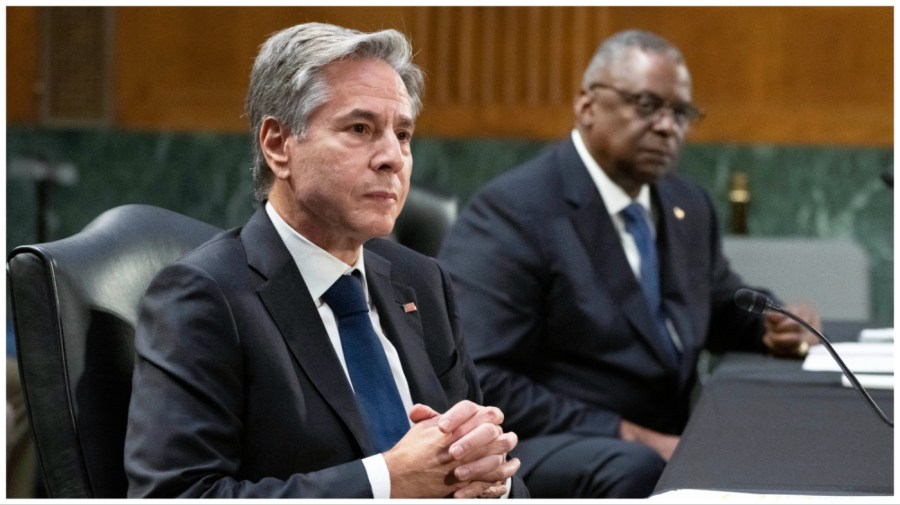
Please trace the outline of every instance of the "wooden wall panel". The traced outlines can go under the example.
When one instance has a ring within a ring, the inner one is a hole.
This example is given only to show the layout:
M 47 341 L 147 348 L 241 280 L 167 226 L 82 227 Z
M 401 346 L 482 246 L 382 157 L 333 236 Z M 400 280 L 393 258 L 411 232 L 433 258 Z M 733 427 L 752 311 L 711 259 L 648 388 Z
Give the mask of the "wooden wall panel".
M 663 34 L 682 49 L 693 75 L 695 100 L 708 111 L 708 117 L 691 133 L 694 140 L 727 142 L 733 139 L 754 139 L 759 142 L 786 143 L 891 144 L 893 139 L 893 12 L 891 8 L 818 7 L 814 8 L 640 8 L 611 10 L 615 29 L 637 26 Z
M 419 121 L 419 132 L 437 132 L 441 135 L 463 137 L 479 131 L 481 136 L 551 138 L 564 134 L 572 125 L 571 104 L 585 65 L 593 51 L 597 34 L 605 32 L 604 26 L 608 23 L 608 9 L 579 7 L 475 7 L 457 8 L 444 7 L 417 11 L 416 29 L 409 34 L 419 50 L 417 59 L 429 73 L 429 87 L 426 91 L 426 109 Z
M 271 33 L 295 24 L 312 21 L 330 22 L 369 31 L 387 27 L 404 28 L 406 14 L 401 8 L 373 7 L 338 8 L 310 7 L 297 8 L 285 7 L 254 8 L 246 7 L 183 8 L 128 7 L 116 9 L 118 34 L 116 87 L 118 95 L 118 123 L 125 128 L 156 129 L 245 131 L 248 127 L 243 117 L 243 103 L 253 60 L 259 47 Z
M 561 137 L 572 125 L 571 101 L 592 52 L 603 38 L 620 29 L 641 28 L 656 31 L 680 46 L 693 73 L 695 101 L 709 113 L 690 135 L 693 142 L 862 145 L 893 145 L 893 9 L 889 7 L 447 7 L 366 7 L 115 7 L 115 126 L 130 129 L 246 131 L 242 105 L 250 68 L 258 47 L 271 32 L 304 21 L 327 21 L 369 31 L 391 26 L 408 34 L 413 41 L 417 62 L 427 71 L 425 109 L 418 126 L 418 135 L 460 137 L 518 137 L 546 139 Z M 12 8 L 8 10 L 8 120 L 28 123 L 34 119 L 33 76 L 37 43 L 31 20 L 34 8 Z
M 38 105 L 37 94 L 39 90 L 38 73 L 38 9 L 33 7 L 6 7 L 6 20 L 7 24 L 6 37 L 7 90 L 6 103 L 7 122 L 17 124 L 32 124 L 38 121 Z
M 111 124 L 113 99 L 111 71 L 113 65 L 112 50 L 115 44 L 113 27 L 115 11 L 98 7 L 41 8 L 39 26 L 42 34 L 39 61 L 41 78 L 40 121 L 48 126 L 61 127 L 105 127 Z

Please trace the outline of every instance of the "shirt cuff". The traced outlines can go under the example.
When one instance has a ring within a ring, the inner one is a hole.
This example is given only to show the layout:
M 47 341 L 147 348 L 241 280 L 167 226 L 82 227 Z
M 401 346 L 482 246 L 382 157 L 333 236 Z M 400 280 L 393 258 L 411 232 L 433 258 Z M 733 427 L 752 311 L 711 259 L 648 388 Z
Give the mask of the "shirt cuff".
M 505 483 L 506 487 L 506 493 L 499 498 L 501 499 L 508 499 L 510 495 L 512 486 L 512 477 L 511 477 L 507 479 Z
M 390 475 L 386 463 L 381 453 L 363 459 L 362 462 L 366 471 L 372 491 L 374 499 L 389 499 L 391 494 Z

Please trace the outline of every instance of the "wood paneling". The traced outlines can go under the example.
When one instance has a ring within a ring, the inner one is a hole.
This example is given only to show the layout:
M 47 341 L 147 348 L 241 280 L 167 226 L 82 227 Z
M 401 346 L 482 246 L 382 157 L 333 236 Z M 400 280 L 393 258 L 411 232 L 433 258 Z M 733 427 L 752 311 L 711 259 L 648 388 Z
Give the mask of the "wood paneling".
M 118 96 L 118 122 L 125 128 L 154 129 L 246 131 L 247 124 L 243 116 L 243 104 L 251 67 L 259 46 L 272 33 L 295 24 L 313 21 L 329 22 L 368 31 L 389 27 L 404 30 L 411 22 L 412 12 L 408 9 L 381 7 L 325 8 L 306 7 L 300 8 L 278 7 L 263 8 L 233 7 L 195 8 L 117 8 L 118 47 L 116 85 Z
M 613 10 L 616 29 L 635 26 L 662 33 L 682 49 L 693 75 L 695 100 L 709 113 L 691 135 L 694 140 L 725 142 L 741 139 L 767 143 L 866 144 L 891 145 L 893 137 L 893 10 L 889 8 L 818 7 L 814 8 L 646 8 Z
M 41 10 L 40 28 L 42 35 L 42 46 L 40 56 L 41 77 L 40 120 L 46 125 L 78 127 L 108 126 L 111 120 L 112 95 L 111 78 L 113 35 L 112 28 L 114 11 L 99 7 L 55 7 Z
M 259 45 L 275 30 L 306 21 L 326 21 L 368 31 L 389 27 L 403 31 L 413 40 L 417 61 L 427 72 L 425 107 L 416 135 L 462 137 L 520 137 L 546 139 L 561 137 L 572 125 L 571 101 L 592 52 L 603 38 L 623 28 L 641 28 L 658 32 L 682 48 L 694 78 L 694 100 L 708 112 L 707 118 L 693 129 L 690 139 L 696 142 L 863 145 L 893 145 L 893 8 L 887 7 L 443 7 L 166 7 L 116 8 L 115 125 L 122 128 L 245 131 L 242 105 L 251 63 Z M 34 119 L 33 81 L 36 38 L 32 26 L 33 8 L 8 8 L 8 120 L 28 122 Z
M 6 104 L 7 122 L 17 124 L 35 124 L 38 120 L 38 105 L 37 94 L 39 90 L 38 73 L 38 9 L 33 7 L 6 7 L 6 42 L 7 88 Z
M 409 34 L 419 51 L 416 58 L 428 70 L 430 87 L 426 92 L 426 109 L 419 121 L 419 132 L 462 137 L 477 134 L 483 136 L 548 138 L 558 137 L 572 126 L 571 102 L 580 82 L 583 69 L 593 50 L 595 34 L 603 32 L 608 19 L 608 9 L 579 7 L 475 7 L 457 8 L 419 9 L 416 29 Z

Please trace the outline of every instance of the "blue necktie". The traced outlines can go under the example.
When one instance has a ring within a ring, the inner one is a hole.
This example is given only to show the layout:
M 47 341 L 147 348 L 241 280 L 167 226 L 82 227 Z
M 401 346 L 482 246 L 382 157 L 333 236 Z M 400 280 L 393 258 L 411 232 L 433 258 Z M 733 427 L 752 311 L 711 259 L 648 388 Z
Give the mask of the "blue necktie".
M 370 434 L 374 454 L 389 450 L 408 430 L 410 425 L 382 345 L 371 323 L 361 281 L 354 270 L 354 275 L 342 275 L 323 295 L 323 299 L 335 314 L 346 364 L 361 414 Z
M 643 207 L 637 203 L 632 203 L 620 212 L 625 222 L 626 230 L 631 234 L 635 241 L 640 255 L 640 284 L 653 314 L 666 347 L 675 357 L 680 356 L 666 325 L 666 316 L 661 297 L 659 266 L 655 243 L 652 237 L 651 232 Z

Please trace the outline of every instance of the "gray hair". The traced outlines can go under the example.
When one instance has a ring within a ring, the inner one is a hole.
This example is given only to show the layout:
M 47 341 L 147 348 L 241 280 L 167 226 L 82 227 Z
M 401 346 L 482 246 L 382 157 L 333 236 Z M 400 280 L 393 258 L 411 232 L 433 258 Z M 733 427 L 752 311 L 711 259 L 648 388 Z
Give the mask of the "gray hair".
M 684 65 L 685 61 L 683 56 L 679 49 L 664 38 L 656 34 L 640 30 L 627 30 L 608 37 L 596 50 L 583 75 L 583 87 L 588 87 L 597 73 L 608 68 L 615 62 L 620 61 L 628 50 L 636 48 L 646 52 L 653 52 L 666 56 L 676 63 Z
M 275 177 L 263 156 L 258 142 L 264 117 L 271 116 L 288 127 L 293 135 L 302 139 L 307 132 L 309 119 L 315 110 L 328 100 L 329 91 L 321 71 L 329 64 L 341 60 L 380 59 L 389 64 L 401 77 L 411 101 L 413 119 L 421 109 L 421 96 L 424 85 L 423 71 L 412 62 L 412 47 L 404 35 L 393 29 L 367 33 L 323 23 L 306 23 L 287 28 L 272 35 L 261 47 L 252 68 L 245 109 L 250 122 L 254 157 L 252 171 L 254 178 L 254 194 L 258 202 L 265 201 Z

